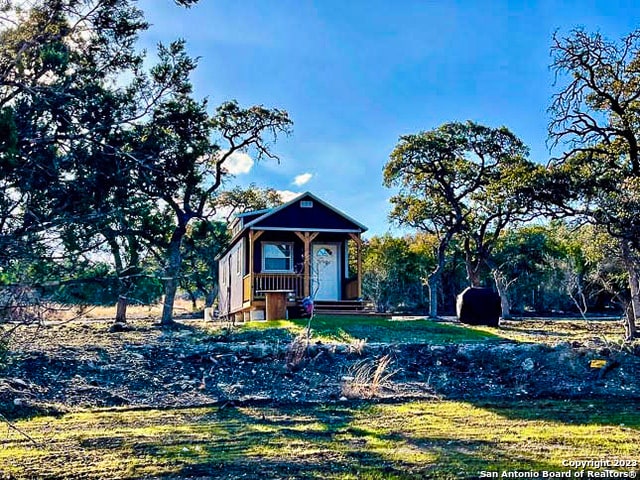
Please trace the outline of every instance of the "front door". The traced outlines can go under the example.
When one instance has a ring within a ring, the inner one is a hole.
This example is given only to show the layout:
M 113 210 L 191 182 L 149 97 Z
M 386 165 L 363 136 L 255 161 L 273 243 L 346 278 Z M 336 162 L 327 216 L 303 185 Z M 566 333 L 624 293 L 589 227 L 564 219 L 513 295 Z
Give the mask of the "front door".
M 339 263 L 340 251 L 339 244 L 312 244 L 311 283 L 311 295 L 316 300 L 340 300 Z

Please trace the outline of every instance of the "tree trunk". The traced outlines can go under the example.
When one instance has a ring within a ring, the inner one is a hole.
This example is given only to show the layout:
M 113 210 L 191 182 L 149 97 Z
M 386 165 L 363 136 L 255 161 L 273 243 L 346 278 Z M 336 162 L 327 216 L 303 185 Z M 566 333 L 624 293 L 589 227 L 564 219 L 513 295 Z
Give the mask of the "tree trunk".
M 124 263 L 120 252 L 120 248 L 115 239 L 115 235 L 111 234 L 105 236 L 110 247 L 114 262 L 117 276 L 118 274 L 118 283 L 119 295 L 116 307 L 116 312 L 115 323 L 127 323 L 126 314 L 128 299 L 126 295 L 128 288 L 121 277 L 124 270 Z
M 504 319 L 511 319 L 512 317 L 510 310 L 510 300 L 508 294 L 508 288 L 499 272 L 494 269 L 493 273 L 496 289 L 500 297 L 501 301 L 501 317 Z
M 195 312 L 197 311 L 197 297 L 195 293 L 189 289 L 188 294 L 192 304 L 192 311 Z
M 205 307 L 212 307 L 215 300 L 218 295 L 218 289 L 217 285 L 215 285 L 206 293 L 205 298 Z
M 167 265 L 165 271 L 166 275 L 165 280 L 165 292 L 163 308 L 161 320 L 161 325 L 166 326 L 170 326 L 174 324 L 173 317 L 173 310 L 175 298 L 178 287 L 181 262 L 181 243 L 187 228 L 183 225 L 179 225 L 174 231 L 168 249 Z
M 470 241 L 468 237 L 464 240 L 465 262 L 465 267 L 467 275 L 467 279 L 471 287 L 480 287 L 480 277 L 479 273 L 481 264 L 479 261 L 474 263 L 473 256 L 471 250 Z
M 480 279 L 479 275 L 478 268 L 474 268 L 469 262 L 466 262 L 466 266 L 467 278 L 470 286 L 475 287 L 479 287 L 480 285 Z
M 450 230 L 444 237 L 440 239 L 438 247 L 436 252 L 437 266 L 428 276 L 427 282 L 429 287 L 429 318 L 438 318 L 438 295 L 441 279 L 441 274 L 444 268 L 446 260 L 446 251 L 454 232 Z
M 638 337 L 637 330 L 636 321 L 640 313 L 640 296 L 639 281 L 640 281 L 637 270 L 633 266 L 629 266 L 628 270 L 632 309 L 627 314 L 625 328 L 627 341 Z
M 623 240 L 621 242 L 621 251 L 623 260 L 628 273 L 628 281 L 630 289 L 631 299 L 631 307 L 633 308 L 627 310 L 625 329 L 626 333 L 626 339 L 631 340 L 638 337 L 636 324 L 638 316 L 640 315 L 640 278 L 627 242 Z
M 116 312 L 115 323 L 127 323 L 126 314 L 128 303 L 128 299 L 126 295 L 119 295 L 118 300 L 116 307 Z
M 428 276 L 429 298 L 429 318 L 438 318 L 438 294 L 440 282 L 440 273 L 442 269 L 438 268 Z

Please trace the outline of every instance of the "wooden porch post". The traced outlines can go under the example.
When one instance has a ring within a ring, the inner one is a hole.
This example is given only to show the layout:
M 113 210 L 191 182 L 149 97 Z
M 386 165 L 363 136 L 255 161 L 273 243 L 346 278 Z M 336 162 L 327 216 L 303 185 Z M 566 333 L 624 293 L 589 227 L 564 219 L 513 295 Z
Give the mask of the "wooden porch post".
M 304 242 L 304 268 L 303 291 L 303 295 L 306 297 L 310 295 L 310 274 L 311 252 L 310 244 L 317 236 L 320 232 L 293 232 Z
M 350 234 L 351 239 L 356 243 L 357 257 L 357 292 L 358 298 L 362 298 L 362 240 L 359 233 L 357 234 Z
M 250 277 L 250 283 L 249 281 L 250 289 L 250 294 L 249 298 L 251 304 L 253 304 L 254 296 L 254 287 L 253 289 L 254 281 L 254 245 L 256 240 L 262 235 L 263 231 L 259 230 L 254 231 L 250 229 L 249 234 L 249 264 L 248 273 Z

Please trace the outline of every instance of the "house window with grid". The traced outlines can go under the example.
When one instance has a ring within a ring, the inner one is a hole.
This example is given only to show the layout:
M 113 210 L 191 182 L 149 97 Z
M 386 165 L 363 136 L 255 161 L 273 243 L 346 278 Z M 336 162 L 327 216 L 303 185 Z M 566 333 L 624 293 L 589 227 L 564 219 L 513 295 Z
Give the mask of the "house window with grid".
M 266 272 L 293 272 L 293 243 L 262 243 L 263 271 Z

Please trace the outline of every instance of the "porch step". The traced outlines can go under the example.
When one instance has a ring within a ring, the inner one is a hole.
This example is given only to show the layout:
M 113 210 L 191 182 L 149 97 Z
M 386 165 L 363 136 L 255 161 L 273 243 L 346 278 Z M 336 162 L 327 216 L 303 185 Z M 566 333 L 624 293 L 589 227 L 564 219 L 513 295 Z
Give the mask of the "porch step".
M 323 310 L 315 310 L 315 313 L 319 315 L 337 315 L 335 316 L 344 315 L 365 315 L 368 313 L 363 310 L 332 310 L 326 309 L 328 310 L 321 309 Z
M 318 301 L 314 302 L 314 309 L 316 312 L 327 313 L 339 312 L 344 313 L 356 313 L 364 311 L 364 305 L 362 301 L 352 300 L 347 300 L 345 301 Z

